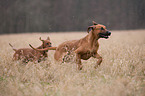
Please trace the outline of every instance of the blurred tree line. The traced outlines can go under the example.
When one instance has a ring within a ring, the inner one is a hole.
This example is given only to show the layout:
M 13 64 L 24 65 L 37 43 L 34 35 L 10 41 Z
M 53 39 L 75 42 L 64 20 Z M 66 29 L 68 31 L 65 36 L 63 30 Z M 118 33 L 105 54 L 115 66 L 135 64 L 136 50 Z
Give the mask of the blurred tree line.
M 114 30 L 138 29 L 144 29 L 145 27 L 145 0 L 0 0 L 0 33 L 12 33 L 33 32 L 45 32 L 72 31 L 84 31 L 88 28 L 87 27 L 91 25 L 93 20 L 99 23 L 106 25 L 109 29 Z

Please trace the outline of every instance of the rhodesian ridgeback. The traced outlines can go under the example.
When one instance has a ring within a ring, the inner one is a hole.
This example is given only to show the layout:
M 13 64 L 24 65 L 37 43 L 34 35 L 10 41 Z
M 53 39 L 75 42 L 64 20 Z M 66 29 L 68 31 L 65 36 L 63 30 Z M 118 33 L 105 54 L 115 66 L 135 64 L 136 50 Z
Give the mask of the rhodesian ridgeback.
M 15 49 L 9 42 L 9 44 L 15 52 L 13 56 L 13 60 L 21 60 L 25 63 L 28 63 L 30 61 L 34 61 L 41 62 L 39 61 L 46 59 L 44 58 L 48 57 L 47 52 L 49 51 L 45 50 L 47 51 L 40 51 L 34 50 L 31 48 L 27 48 Z M 42 45 L 36 48 L 38 49 L 42 49 L 46 48 L 51 47 L 51 44 L 49 36 L 46 40 L 42 40 L 41 37 L 39 38 L 42 42 Z
M 102 57 L 99 55 L 97 51 L 98 51 L 99 45 L 98 41 L 100 38 L 104 38 L 107 39 L 111 34 L 111 32 L 106 29 L 106 26 L 99 24 L 97 24 L 97 23 L 93 21 L 93 25 L 88 27 L 88 31 L 87 29 L 88 35 L 85 36 L 85 37 L 78 40 L 73 40 L 64 42 L 57 47 L 58 48 L 54 47 L 51 47 L 42 49 L 38 49 L 31 46 L 34 49 L 39 51 L 50 50 L 54 50 L 56 49 L 54 56 L 54 57 L 57 61 L 66 62 L 68 60 L 69 56 L 70 55 L 75 53 L 76 58 L 75 60 L 79 70 L 83 68 L 82 67 L 81 59 L 86 60 L 87 60 L 91 57 L 97 58 L 98 59 L 97 64 L 93 67 L 96 68 L 100 65 L 102 61 Z

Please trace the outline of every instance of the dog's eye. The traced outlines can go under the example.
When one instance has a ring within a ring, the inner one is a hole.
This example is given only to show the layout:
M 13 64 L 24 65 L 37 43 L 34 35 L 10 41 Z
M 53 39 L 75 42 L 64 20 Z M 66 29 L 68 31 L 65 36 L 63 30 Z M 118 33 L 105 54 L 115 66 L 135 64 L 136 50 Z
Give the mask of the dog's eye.
M 51 43 L 46 43 L 46 45 L 51 45 Z
M 101 26 L 101 30 L 104 30 L 103 26 L 102 28 Z

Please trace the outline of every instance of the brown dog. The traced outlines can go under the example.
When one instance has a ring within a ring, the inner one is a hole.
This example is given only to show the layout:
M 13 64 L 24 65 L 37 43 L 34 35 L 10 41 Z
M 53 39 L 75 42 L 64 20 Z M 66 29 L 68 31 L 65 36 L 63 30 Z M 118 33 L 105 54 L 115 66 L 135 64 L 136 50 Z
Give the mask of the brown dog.
M 28 63 L 30 61 L 35 61 L 39 62 L 49 56 L 47 54 L 48 51 L 47 50 L 45 51 L 40 51 L 42 52 L 35 50 L 34 50 L 30 48 L 25 48 L 17 49 L 13 48 L 13 47 L 9 42 L 9 44 L 15 52 L 13 56 L 13 60 L 21 60 L 26 63 Z M 42 45 L 38 47 L 37 48 L 37 49 L 41 49 L 51 47 L 51 44 L 49 36 L 46 40 L 42 40 L 40 36 L 40 40 L 42 41 Z
M 83 38 L 82 38 L 78 40 L 67 41 L 59 45 L 56 49 L 54 56 L 54 58 L 58 61 L 66 62 L 68 59 L 70 54 L 75 53 L 76 57 L 76 62 L 78 65 L 78 69 L 82 69 L 81 59 L 86 60 L 87 60 L 91 57 L 97 58 L 98 60 L 96 66 L 95 64 L 95 68 L 97 68 L 99 64 L 100 65 L 102 61 L 102 57 L 98 54 L 99 43 L 98 42 L 99 38 L 105 38 L 107 39 L 111 34 L 112 33 L 108 31 L 104 25 L 98 24 L 97 23 L 93 21 L 93 25 L 88 27 L 88 31 L 87 29 L 88 35 Z M 50 49 L 54 50 L 55 49 L 50 47 L 48 48 L 43 49 L 39 49 L 33 48 L 36 50 L 41 51 L 48 50 L 52 50 Z

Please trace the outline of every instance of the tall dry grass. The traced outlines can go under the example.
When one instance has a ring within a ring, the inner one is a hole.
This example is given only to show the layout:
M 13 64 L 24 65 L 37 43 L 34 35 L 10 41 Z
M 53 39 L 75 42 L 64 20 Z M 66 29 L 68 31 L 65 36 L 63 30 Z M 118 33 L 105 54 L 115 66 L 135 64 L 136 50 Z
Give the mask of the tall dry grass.
M 84 68 L 80 71 L 78 71 L 74 62 L 61 64 L 55 61 L 53 57 L 54 51 L 49 51 L 48 54 L 49 56 L 47 60 L 39 63 L 33 64 L 35 63 L 30 62 L 26 65 L 21 63 L 21 61 L 12 61 L 12 56 L 14 52 L 8 44 L 10 43 L 17 48 L 28 47 L 29 42 L 36 47 L 42 43 L 39 40 L 40 35 L 44 39 L 50 36 L 53 46 L 58 46 L 62 42 L 67 40 L 78 39 L 84 37 L 88 32 L 82 32 L 60 33 L 46 33 L 24 34 L 0 35 L 0 92 L 0 96 L 145 96 L 145 30 L 131 30 L 129 31 L 113 31 L 112 36 L 108 39 L 99 39 L 100 45 L 99 52 L 103 59 L 101 66 L 94 70 L 94 66 L 96 62 L 96 59 L 92 58 L 86 61 L 82 61 Z

